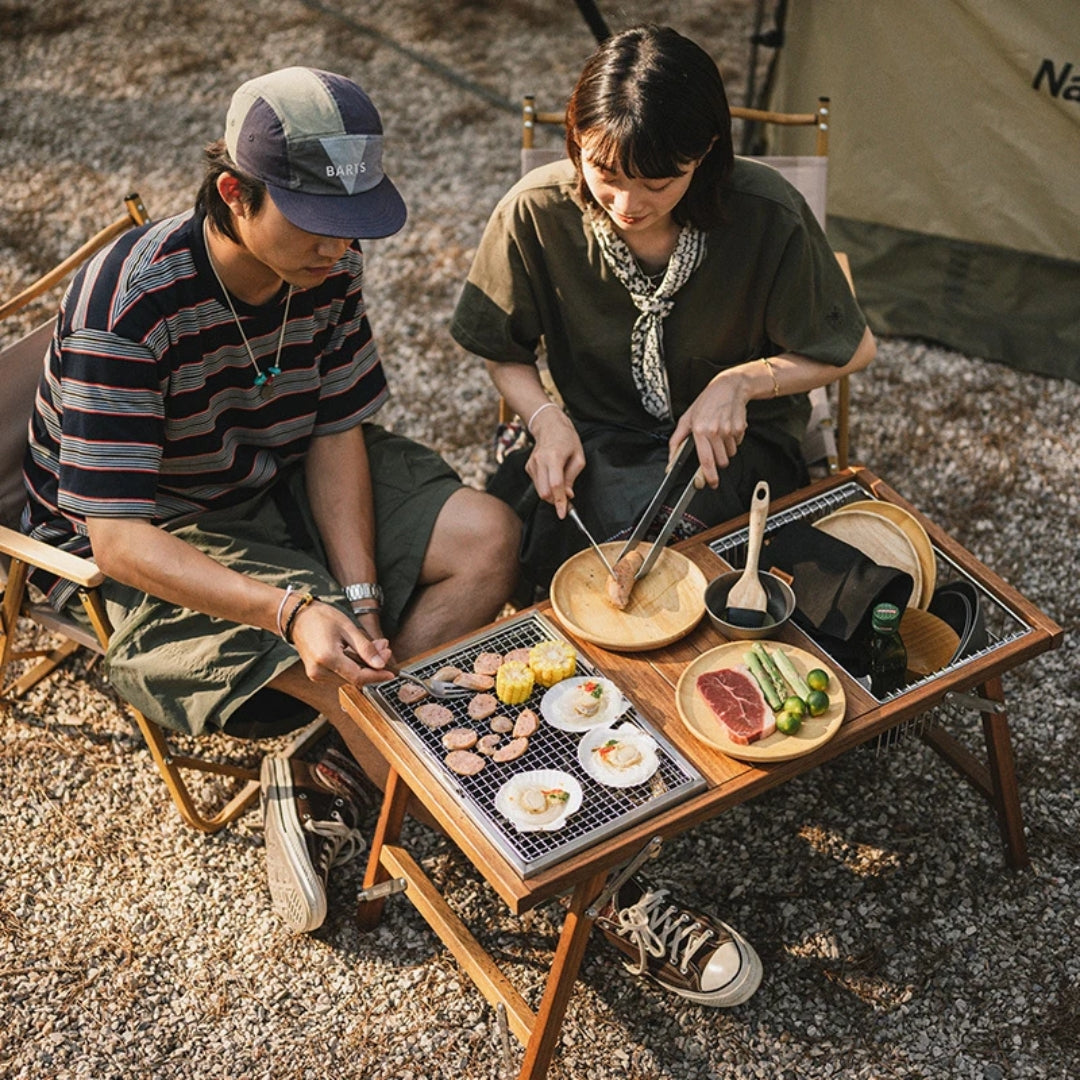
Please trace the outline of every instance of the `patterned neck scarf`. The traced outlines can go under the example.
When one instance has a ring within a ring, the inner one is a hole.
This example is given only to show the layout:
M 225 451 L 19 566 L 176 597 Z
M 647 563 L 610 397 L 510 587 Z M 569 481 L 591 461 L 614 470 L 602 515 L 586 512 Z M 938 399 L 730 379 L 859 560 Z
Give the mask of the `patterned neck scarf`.
M 607 265 L 627 290 L 639 314 L 631 332 L 631 367 L 635 386 L 647 411 L 656 418 L 666 420 L 672 417 L 670 393 L 663 357 L 663 321 L 673 308 L 675 295 L 702 262 L 706 249 L 706 233 L 688 224 L 682 228 L 662 279 L 657 286 L 644 274 L 626 243 L 617 235 L 606 214 L 594 212 L 589 215 L 590 224 Z

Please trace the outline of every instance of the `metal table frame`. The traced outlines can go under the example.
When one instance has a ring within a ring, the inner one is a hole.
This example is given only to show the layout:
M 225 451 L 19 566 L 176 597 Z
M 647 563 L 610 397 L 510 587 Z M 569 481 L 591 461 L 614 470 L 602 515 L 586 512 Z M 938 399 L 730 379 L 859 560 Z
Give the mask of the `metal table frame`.
M 632 686 L 635 703 L 707 776 L 707 789 L 526 880 L 517 874 L 497 847 L 459 812 L 452 798 L 414 751 L 364 694 L 349 686 L 342 691 L 342 703 L 391 766 L 367 867 L 357 917 L 363 930 L 376 926 L 388 894 L 402 890 L 526 1049 L 519 1080 L 544 1078 L 557 1046 L 563 1020 L 594 920 L 596 903 L 611 871 L 655 848 L 658 839 L 672 837 L 913 719 L 946 702 L 981 714 L 985 761 L 934 722 L 919 734 L 989 801 L 995 812 L 1009 867 L 1028 866 L 1020 800 L 1001 679 L 1007 670 L 1060 644 L 1062 630 L 875 476 L 863 469 L 849 469 L 775 503 L 776 511 L 854 478 L 871 495 L 893 501 L 916 514 L 936 546 L 984 589 L 1022 616 L 1027 631 L 1018 638 L 920 683 L 883 704 L 856 682 L 840 670 L 848 704 L 844 723 L 832 740 L 807 756 L 760 767 L 729 758 L 698 743 L 686 732 L 672 707 L 674 685 L 688 660 L 725 640 L 705 621 L 679 643 L 647 653 L 617 654 L 574 641 L 599 670 L 622 685 Z M 401 842 L 401 833 L 409 799 L 415 795 L 515 914 L 569 892 L 569 903 L 539 1008 L 534 1011 L 449 905 Z M 711 577 L 727 567 L 707 544 L 746 525 L 745 517 L 718 527 L 678 546 Z M 805 648 L 815 647 L 791 624 L 776 636 Z

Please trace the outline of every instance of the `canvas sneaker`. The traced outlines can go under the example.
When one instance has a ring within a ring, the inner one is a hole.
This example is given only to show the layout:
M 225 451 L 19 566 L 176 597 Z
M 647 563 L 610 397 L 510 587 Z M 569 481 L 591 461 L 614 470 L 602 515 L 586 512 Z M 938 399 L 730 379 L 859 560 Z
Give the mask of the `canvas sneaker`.
M 747 1001 L 757 989 L 762 977 L 762 965 L 753 947 L 727 924 L 674 902 L 667 888 L 656 888 L 637 876 L 627 880 L 597 918 L 597 924 L 610 942 L 630 959 L 624 964 L 631 973 L 647 976 L 666 989 L 699 1004 L 715 1007 L 731 1007 Z
M 318 769 L 280 755 L 267 755 L 262 762 L 261 779 L 268 880 L 274 910 L 293 931 L 306 934 L 324 923 L 327 908 L 326 889 L 330 869 L 355 857 L 365 849 L 365 842 L 359 830 L 360 809 L 346 788 L 329 783 Z
M 352 801 L 359 812 L 360 820 L 365 819 L 380 802 L 382 794 L 367 777 L 357 763 L 349 754 L 332 746 L 325 749 L 312 767 L 315 778 L 325 787 Z

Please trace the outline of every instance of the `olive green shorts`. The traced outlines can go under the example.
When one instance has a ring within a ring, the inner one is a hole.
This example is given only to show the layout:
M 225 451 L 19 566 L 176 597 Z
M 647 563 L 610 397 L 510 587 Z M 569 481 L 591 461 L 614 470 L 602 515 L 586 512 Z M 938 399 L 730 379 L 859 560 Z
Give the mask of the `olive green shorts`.
M 109 580 L 102 591 L 114 630 L 106 656 L 107 674 L 120 695 L 157 724 L 196 735 L 212 727 L 246 737 L 270 736 L 298 727 L 315 717 L 314 710 L 266 685 L 299 660 L 295 649 L 273 633 L 182 608 Z M 243 503 L 165 527 L 221 563 L 245 575 L 281 587 L 292 585 L 352 615 L 340 584 L 331 577 L 306 495 L 302 465 L 285 470 L 269 489 Z M 463 485 L 454 470 L 434 451 L 373 425 L 365 425 L 375 504 L 377 573 L 384 592 L 382 620 L 385 631 L 393 635 L 414 593 L 432 530 L 444 503 Z M 82 605 L 68 605 L 74 614 Z

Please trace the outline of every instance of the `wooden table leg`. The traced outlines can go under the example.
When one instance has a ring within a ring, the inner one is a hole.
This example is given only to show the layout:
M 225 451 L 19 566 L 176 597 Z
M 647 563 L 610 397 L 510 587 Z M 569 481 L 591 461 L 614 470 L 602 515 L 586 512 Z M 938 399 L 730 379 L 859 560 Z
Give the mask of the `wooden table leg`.
M 1027 852 L 1015 765 L 1007 719 L 1003 708 L 1001 712 L 982 712 L 983 727 L 992 789 L 991 799 L 998 817 L 999 826 L 1006 849 L 1006 858 L 1009 866 L 1019 869 L 1028 867 L 1031 863 Z M 981 685 L 979 692 L 986 699 L 1003 703 L 1004 697 L 1001 679 L 996 677 Z
M 379 817 L 372 841 L 363 884 L 365 889 L 388 879 L 390 875 L 381 864 L 381 854 L 384 843 L 398 843 L 411 792 L 392 768 L 388 774 Z M 380 920 L 385 898 L 359 902 L 357 910 L 357 921 L 360 929 L 366 932 L 374 929 Z
M 603 887 L 607 874 L 600 874 L 579 884 L 573 892 L 569 910 L 564 922 L 543 997 L 527 1046 L 519 1080 L 543 1080 L 558 1044 L 564 1015 L 577 978 L 592 924 L 584 913 Z

